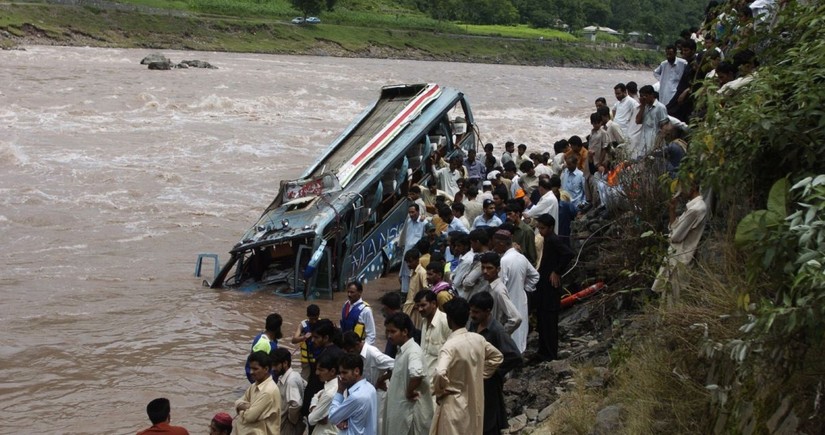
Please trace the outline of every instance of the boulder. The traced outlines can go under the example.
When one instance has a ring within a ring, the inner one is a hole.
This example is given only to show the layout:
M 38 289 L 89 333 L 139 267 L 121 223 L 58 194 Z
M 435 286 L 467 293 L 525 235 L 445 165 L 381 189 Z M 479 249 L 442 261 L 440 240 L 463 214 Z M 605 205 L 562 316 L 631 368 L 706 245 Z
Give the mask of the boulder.
M 555 360 L 548 363 L 547 364 L 550 371 L 560 376 L 570 376 L 575 373 L 575 369 L 571 365 L 570 360 Z
M 152 63 L 159 62 L 163 62 L 171 64 L 173 62 L 166 57 L 162 54 L 158 53 L 152 53 L 142 59 L 140 63 L 148 65 Z
M 189 65 L 185 63 L 182 62 L 178 64 L 177 63 L 176 68 L 181 69 L 188 69 L 189 67 Z
M 509 418 L 508 424 L 509 422 L 509 433 L 517 433 L 526 427 L 528 419 L 527 419 L 526 415 L 522 414 L 518 416 L 510 419 Z
M 551 417 L 559 408 L 561 404 L 561 399 L 559 399 L 547 406 L 540 411 L 537 416 L 537 421 L 541 422 Z
M 503 388 L 503 392 L 511 394 L 518 395 L 523 393 L 527 387 L 526 381 L 521 379 L 515 378 L 510 378 L 504 383 Z
M 164 62 L 150 62 L 148 65 L 148 69 L 153 70 L 171 70 L 174 66 L 175 65 L 168 61 Z
M 183 60 L 180 64 L 187 65 L 187 67 L 198 68 L 216 69 L 218 68 L 212 65 L 208 62 L 199 60 Z

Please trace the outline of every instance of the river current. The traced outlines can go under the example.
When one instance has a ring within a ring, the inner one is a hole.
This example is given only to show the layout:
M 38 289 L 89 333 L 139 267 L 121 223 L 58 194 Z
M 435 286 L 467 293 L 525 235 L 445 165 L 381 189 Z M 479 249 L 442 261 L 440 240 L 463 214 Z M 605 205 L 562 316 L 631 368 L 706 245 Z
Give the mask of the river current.
M 304 316 L 306 302 L 272 295 L 205 288 L 193 274 L 197 253 L 214 252 L 226 260 L 227 252 L 276 194 L 279 180 L 296 177 L 388 84 L 431 82 L 460 89 L 468 96 L 484 142 L 495 142 L 499 154 L 505 140 L 528 144 L 528 151 L 551 150 L 553 141 L 575 134 L 587 135 L 594 99 L 602 95 L 612 104 L 614 83 L 633 80 L 641 85 L 653 82 L 650 72 L 575 69 L 390 60 L 164 51 L 172 60 L 201 59 L 220 68 L 150 71 L 138 61 L 150 52 L 138 50 L 33 46 L 23 51 L 0 51 L 0 332 L 0 433 L 133 433 L 150 425 L 144 407 L 153 397 L 166 396 L 172 401 L 172 422 L 204 434 L 214 412 L 228 411 L 247 385 L 242 366 L 253 335 L 260 331 L 267 313 L 278 312 L 285 316 L 284 334 L 290 336 Z M 339 317 L 344 295 L 338 294 L 335 301 L 319 301 L 323 316 Z M 367 288 L 366 299 L 374 301 L 378 296 Z M 211 263 L 205 263 L 204 274 L 211 278 Z

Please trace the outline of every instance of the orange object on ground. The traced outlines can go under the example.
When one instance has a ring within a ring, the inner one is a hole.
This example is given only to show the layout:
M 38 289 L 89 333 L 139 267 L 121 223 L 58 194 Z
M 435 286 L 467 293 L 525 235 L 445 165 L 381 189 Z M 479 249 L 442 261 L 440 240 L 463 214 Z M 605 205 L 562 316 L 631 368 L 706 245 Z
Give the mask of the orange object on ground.
M 581 300 L 590 296 L 594 294 L 605 287 L 606 287 L 605 283 L 600 281 L 576 293 L 566 296 L 561 299 L 561 309 L 566 308 L 572 306 L 576 301 Z

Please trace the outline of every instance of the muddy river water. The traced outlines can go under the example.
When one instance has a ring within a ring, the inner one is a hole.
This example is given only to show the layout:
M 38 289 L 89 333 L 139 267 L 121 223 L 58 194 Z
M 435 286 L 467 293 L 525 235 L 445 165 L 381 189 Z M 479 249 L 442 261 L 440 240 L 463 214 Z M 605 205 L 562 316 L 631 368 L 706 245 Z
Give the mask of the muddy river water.
M 172 421 L 204 434 L 212 414 L 229 410 L 247 385 L 242 368 L 251 337 L 261 329 L 266 314 L 279 311 L 285 318 L 284 332 L 290 335 L 303 317 L 305 302 L 261 292 L 216 291 L 205 288 L 193 274 L 197 253 L 218 252 L 222 258 L 275 195 L 279 179 L 294 178 L 389 83 L 435 82 L 462 90 L 468 97 L 484 140 L 500 146 L 509 139 L 528 145 L 528 151 L 551 149 L 553 141 L 574 134 L 587 135 L 594 98 L 604 95 L 612 105 L 612 85 L 633 79 L 641 85 L 654 80 L 649 72 L 572 69 L 410 61 L 166 51 L 173 60 L 200 59 L 218 65 L 218 70 L 149 71 L 138 62 L 148 51 L 92 48 L 26 47 L 26 51 L 0 51 L 0 354 L 0 433 L 132 433 L 149 425 L 144 405 L 160 395 L 172 400 Z M 323 315 L 338 317 L 343 294 L 320 303 Z M 211 264 L 203 269 L 211 277 Z

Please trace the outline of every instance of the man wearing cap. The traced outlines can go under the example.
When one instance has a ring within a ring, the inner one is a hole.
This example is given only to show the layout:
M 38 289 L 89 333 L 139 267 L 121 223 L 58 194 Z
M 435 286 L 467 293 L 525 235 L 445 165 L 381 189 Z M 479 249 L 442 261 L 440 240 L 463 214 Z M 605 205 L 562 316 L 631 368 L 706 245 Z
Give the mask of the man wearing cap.
M 491 180 L 484 180 L 482 184 L 482 192 L 477 196 L 476 200 L 483 203 L 483 201 L 487 199 L 492 200 L 493 198 L 492 192 L 493 186 Z
M 233 418 L 228 414 L 224 412 L 221 412 L 216 414 L 213 418 L 210 423 L 209 430 L 210 428 L 209 435 L 230 435 L 232 430 Z
M 483 214 L 477 217 L 473 222 L 472 227 L 473 229 L 485 227 L 497 227 L 502 224 L 501 220 L 495 215 L 495 205 L 493 201 L 486 198 L 482 204 Z
M 497 170 L 494 170 L 487 173 L 487 180 L 491 181 L 491 182 L 494 187 L 498 185 L 499 179 L 501 172 Z
M 493 237 L 493 249 L 501 256 L 499 277 L 507 289 L 508 296 L 516 307 L 522 319 L 525 319 L 512 334 L 513 339 L 518 347 L 519 351 L 523 353 L 526 348 L 529 327 L 528 314 L 528 307 L 527 292 L 533 292 L 539 280 L 539 275 L 537 271 L 530 263 L 525 256 L 516 250 L 512 245 L 512 236 L 510 232 L 503 230 L 498 230 Z

